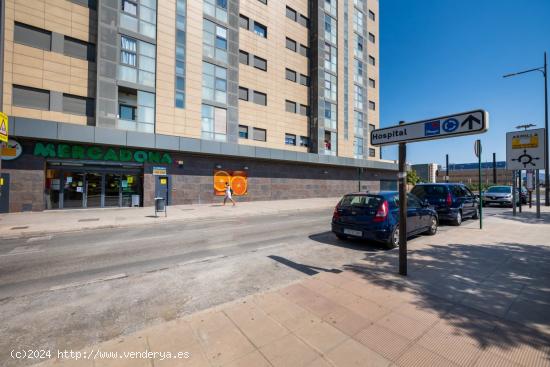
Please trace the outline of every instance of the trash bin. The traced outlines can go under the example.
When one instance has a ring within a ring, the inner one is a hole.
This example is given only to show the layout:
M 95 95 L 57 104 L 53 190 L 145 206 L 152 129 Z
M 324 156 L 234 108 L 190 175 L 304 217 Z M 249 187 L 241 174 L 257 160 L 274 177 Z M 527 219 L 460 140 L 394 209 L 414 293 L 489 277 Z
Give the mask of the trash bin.
M 155 210 L 156 212 L 160 212 L 165 211 L 165 198 L 161 197 L 155 197 Z
M 132 207 L 139 207 L 140 203 L 140 195 L 133 195 L 135 194 L 131 195 L 131 199 Z

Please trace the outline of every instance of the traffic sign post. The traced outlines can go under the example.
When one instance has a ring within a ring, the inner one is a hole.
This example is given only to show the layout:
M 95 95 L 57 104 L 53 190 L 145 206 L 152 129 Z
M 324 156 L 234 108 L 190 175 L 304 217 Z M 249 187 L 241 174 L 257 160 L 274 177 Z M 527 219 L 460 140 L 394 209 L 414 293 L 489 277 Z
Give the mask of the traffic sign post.
M 9 138 L 8 134 L 9 128 L 9 120 L 7 115 L 2 112 L 0 112 L 0 186 L 4 184 L 3 179 L 1 178 L 2 156 L 4 148 L 5 143 L 7 143 Z M 1 188 L 0 190 L 0 194 L 1 196 L 3 190 Z
M 475 110 L 466 112 L 409 123 L 405 123 L 402 121 L 397 125 L 371 131 L 370 140 L 372 145 L 377 146 L 399 144 L 399 200 L 400 200 L 399 211 L 399 274 L 407 276 L 407 197 L 406 186 L 407 182 L 406 177 L 406 143 L 411 142 L 430 140 L 482 133 L 488 131 L 489 123 L 488 113 L 483 110 Z
M 481 230 L 483 227 L 482 221 L 483 213 L 482 206 L 483 208 L 483 203 L 481 195 L 482 191 L 481 170 L 481 157 L 482 149 L 481 142 L 478 138 L 475 143 L 474 146 L 474 150 L 475 154 L 478 158 L 478 181 L 479 203 L 479 225 Z

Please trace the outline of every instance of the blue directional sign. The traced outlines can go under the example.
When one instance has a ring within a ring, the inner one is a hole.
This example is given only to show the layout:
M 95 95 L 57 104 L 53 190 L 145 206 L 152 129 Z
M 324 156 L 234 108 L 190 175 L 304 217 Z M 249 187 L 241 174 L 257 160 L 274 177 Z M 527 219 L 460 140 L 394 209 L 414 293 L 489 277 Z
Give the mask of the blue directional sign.
M 454 131 L 459 127 L 459 123 L 457 119 L 453 118 L 448 118 L 450 119 L 447 119 L 443 122 L 442 127 L 444 131 L 449 133 Z
M 440 121 L 438 120 L 434 121 L 426 122 L 424 128 L 425 126 L 425 136 L 430 136 L 439 135 L 441 131 Z

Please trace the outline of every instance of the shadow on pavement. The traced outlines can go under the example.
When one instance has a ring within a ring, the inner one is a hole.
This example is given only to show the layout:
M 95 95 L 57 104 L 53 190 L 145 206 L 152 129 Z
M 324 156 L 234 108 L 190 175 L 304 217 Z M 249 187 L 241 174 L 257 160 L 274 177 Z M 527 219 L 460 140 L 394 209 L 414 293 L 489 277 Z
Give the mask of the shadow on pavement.
M 525 223 L 531 224 L 538 223 L 550 223 L 550 213 L 541 213 L 541 218 L 536 218 L 535 207 L 532 212 L 525 212 L 525 211 L 521 213 L 517 212 L 517 216 L 514 217 L 512 210 L 508 211 L 498 214 L 497 217 L 504 219 Z
M 330 231 L 314 234 L 309 236 L 309 239 L 321 243 L 345 248 L 355 250 L 370 252 L 379 252 L 387 250 L 382 244 L 377 243 L 373 241 L 367 241 L 360 239 L 354 239 L 350 238 L 345 240 L 341 240 L 335 237 L 335 235 Z
M 369 282 L 387 289 L 414 295 L 414 303 L 422 309 L 435 311 L 443 322 L 450 326 L 455 334 L 468 336 L 484 349 L 492 347 L 508 350 L 518 348 L 534 348 L 544 354 L 546 362 L 550 362 L 550 251 L 549 247 L 512 243 L 504 243 L 496 245 L 484 245 L 462 244 L 437 245 L 408 252 L 408 277 L 398 276 L 398 251 L 387 251 L 374 256 L 370 254 L 360 263 L 344 265 L 344 269 L 359 274 Z
M 324 271 L 322 272 L 341 273 L 343 270 L 335 269 L 329 269 L 308 265 L 297 263 L 283 257 L 278 256 L 274 255 L 269 255 L 268 257 L 280 263 L 305 274 L 310 276 L 320 273 L 316 270 Z

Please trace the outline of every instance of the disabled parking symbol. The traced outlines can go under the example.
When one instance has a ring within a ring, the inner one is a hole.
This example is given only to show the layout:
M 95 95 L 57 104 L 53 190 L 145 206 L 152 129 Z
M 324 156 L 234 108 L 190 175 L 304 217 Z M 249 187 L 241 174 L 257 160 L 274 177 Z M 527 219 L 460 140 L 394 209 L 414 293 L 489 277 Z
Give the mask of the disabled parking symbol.
M 459 126 L 459 121 L 453 118 L 448 118 L 450 119 L 445 120 L 442 125 L 443 130 L 448 133 L 455 131 Z

